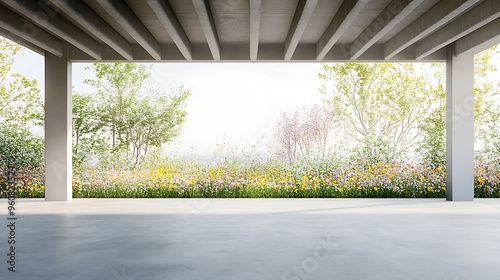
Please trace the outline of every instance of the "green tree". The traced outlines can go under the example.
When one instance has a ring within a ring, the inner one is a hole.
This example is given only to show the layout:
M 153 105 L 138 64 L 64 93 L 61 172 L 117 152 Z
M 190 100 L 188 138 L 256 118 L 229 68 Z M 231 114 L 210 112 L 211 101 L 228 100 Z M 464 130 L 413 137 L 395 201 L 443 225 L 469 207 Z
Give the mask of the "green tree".
M 127 108 L 126 115 L 123 125 L 126 142 L 130 143 L 131 155 L 129 156 L 133 159 L 134 165 L 137 165 L 141 156 L 147 154 L 151 147 L 155 147 L 159 148 L 164 144 L 169 143 L 179 135 L 181 130 L 181 126 L 184 122 L 187 115 L 185 108 L 185 102 L 190 95 L 190 91 L 180 87 L 174 95 L 169 95 L 159 92 L 152 92 L 143 96 L 136 96 L 131 106 Z
M 492 157 L 498 157 L 500 154 L 497 148 L 499 145 L 498 135 L 500 134 L 500 127 L 498 126 L 500 119 L 500 101 L 498 98 L 498 87 L 496 87 L 495 80 L 498 81 L 498 70 L 492 62 L 493 57 L 500 58 L 500 53 L 497 45 L 490 48 L 474 56 L 475 74 L 474 103 L 474 110 L 475 141 L 480 141 L 484 142 L 484 152 Z
M 12 73 L 12 67 L 15 55 L 21 50 L 21 46 L 10 41 L 0 37 L 0 193 L 5 194 L 6 187 L 15 185 L 20 180 L 26 180 L 25 175 L 30 172 L 36 169 L 41 169 L 43 165 L 43 142 L 41 138 L 34 135 L 30 129 L 35 126 L 42 124 L 43 116 L 43 110 L 40 93 L 35 80 L 31 80 L 20 74 L 16 73 Z
M 323 72 L 318 75 L 326 84 L 319 91 L 325 95 L 325 100 L 333 115 L 340 120 L 345 131 L 361 150 L 371 150 L 375 144 L 380 147 L 393 147 L 386 152 L 404 152 L 411 148 L 420 135 L 418 124 L 428 116 L 429 110 L 438 98 L 438 90 L 431 84 L 425 72 L 419 75 L 413 64 L 390 63 L 343 63 L 339 64 L 323 64 Z
M 500 147 L 496 139 L 500 131 L 498 125 L 500 118 L 499 106 L 497 92 L 495 89 L 494 81 L 490 79 L 497 71 L 496 67 L 491 63 L 492 57 L 498 56 L 498 48 L 496 46 L 475 55 L 474 60 L 475 85 L 474 92 L 474 112 L 475 134 L 475 141 L 483 141 L 485 144 L 485 151 L 491 155 L 500 152 L 496 147 Z M 418 151 L 423 155 L 425 160 L 435 165 L 444 165 L 445 161 L 446 137 L 445 133 L 446 127 L 446 95 L 445 84 L 446 80 L 445 65 L 441 63 L 432 65 L 436 73 L 438 99 L 432 109 L 430 114 L 419 124 L 419 128 L 422 132 L 422 140 L 419 144 Z
M 158 147 L 171 141 L 179 135 L 181 126 L 187 114 L 185 109 L 186 101 L 191 92 L 181 87 L 170 93 L 147 88 L 145 84 L 151 73 L 151 65 L 147 65 L 127 63 L 120 63 L 100 64 L 96 63 L 87 69 L 94 70 L 96 78 L 85 82 L 94 86 L 98 90 L 95 108 L 97 108 L 99 122 L 102 126 L 103 133 L 110 133 L 111 148 L 116 151 L 124 151 L 134 165 L 138 164 L 141 156 L 146 155 L 152 147 Z
M 102 147 L 103 141 L 102 137 L 97 133 L 105 127 L 97 107 L 97 103 L 93 95 L 84 93 L 73 93 L 72 98 L 72 112 L 73 134 L 73 159 L 76 164 L 82 163 L 89 153 Z
M 43 110 L 42 101 L 36 80 L 29 79 L 21 74 L 11 72 L 14 61 L 14 56 L 21 50 L 21 46 L 0 37 L 0 121 L 6 125 L 17 127 L 24 127 L 27 125 L 41 125 L 43 118 Z
M 124 129 L 127 129 L 124 125 L 125 122 L 127 109 L 131 107 L 137 94 L 143 87 L 145 81 L 150 75 L 151 66 L 131 63 L 95 63 L 85 69 L 91 70 L 95 73 L 96 79 L 89 79 L 84 82 L 91 85 L 98 90 L 97 95 L 99 99 L 98 107 L 101 112 L 102 121 L 107 124 L 111 135 L 112 149 L 123 148 L 127 148 L 129 143 L 125 141 Z

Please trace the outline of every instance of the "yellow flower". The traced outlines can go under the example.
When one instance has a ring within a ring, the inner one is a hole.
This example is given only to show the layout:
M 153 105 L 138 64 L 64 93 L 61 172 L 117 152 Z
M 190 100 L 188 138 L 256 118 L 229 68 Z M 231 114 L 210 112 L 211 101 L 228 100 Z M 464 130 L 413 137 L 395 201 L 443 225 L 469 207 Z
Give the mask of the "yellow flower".
M 338 188 L 339 193 L 340 192 L 343 192 L 343 188 Z
M 82 188 L 77 189 L 80 191 L 78 192 L 82 192 Z
M 379 188 L 375 187 L 373 188 L 375 189 L 373 190 L 378 191 Z
M 433 187 L 429 187 L 426 189 L 430 192 L 433 192 L 434 188 Z
M 481 177 L 479 177 L 478 180 L 478 182 L 483 183 L 484 181 L 485 180 Z

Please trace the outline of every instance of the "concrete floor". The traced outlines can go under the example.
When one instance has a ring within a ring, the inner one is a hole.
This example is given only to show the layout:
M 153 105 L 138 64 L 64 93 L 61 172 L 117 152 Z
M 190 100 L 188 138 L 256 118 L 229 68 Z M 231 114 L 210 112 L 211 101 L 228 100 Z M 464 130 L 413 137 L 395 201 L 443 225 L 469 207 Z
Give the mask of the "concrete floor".
M 479 280 L 486 279 L 500 279 L 500 201 L 478 199 L 474 202 L 448 202 L 438 199 L 217 199 L 210 200 L 170 199 L 78 199 L 68 203 L 34 200 L 17 200 L 16 246 L 16 273 L 7 271 L 7 200 L 0 200 L 0 257 L 0 279 L 110 280 L 259 279 L 287 279 L 291 280 L 314 279 L 399 279 Z

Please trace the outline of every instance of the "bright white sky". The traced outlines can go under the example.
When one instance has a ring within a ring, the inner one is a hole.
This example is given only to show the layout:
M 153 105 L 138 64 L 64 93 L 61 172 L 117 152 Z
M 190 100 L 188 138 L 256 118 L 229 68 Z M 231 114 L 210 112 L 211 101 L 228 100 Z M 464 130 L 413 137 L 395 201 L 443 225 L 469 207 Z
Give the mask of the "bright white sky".
M 188 116 L 181 135 L 169 148 L 183 154 L 202 154 L 211 153 L 226 141 L 226 147 L 250 148 L 260 137 L 269 137 L 269 132 L 277 118 L 283 112 L 290 112 L 301 106 L 307 107 L 317 104 L 322 104 L 322 96 L 317 89 L 323 84 L 317 75 L 322 69 L 321 63 L 261 64 L 208 63 L 202 64 L 157 64 L 153 65 L 152 85 L 167 89 L 183 85 L 193 93 L 188 100 Z M 24 48 L 16 57 L 12 72 L 23 74 L 29 78 L 36 79 L 43 95 L 44 87 L 44 57 Z M 73 87 L 76 92 L 91 92 L 96 90 L 83 83 L 85 79 L 94 77 L 91 71 L 84 69 L 89 64 L 73 64 Z

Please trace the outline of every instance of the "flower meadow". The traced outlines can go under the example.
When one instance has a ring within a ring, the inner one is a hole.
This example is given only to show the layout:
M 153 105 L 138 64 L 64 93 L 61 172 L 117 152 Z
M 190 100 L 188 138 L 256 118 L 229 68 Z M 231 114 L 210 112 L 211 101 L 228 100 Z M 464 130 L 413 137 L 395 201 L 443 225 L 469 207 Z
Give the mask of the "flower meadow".
M 113 169 L 97 167 L 75 167 L 73 177 L 73 197 L 78 198 L 194 198 L 198 197 L 211 198 L 444 198 L 446 190 L 446 175 L 444 166 L 417 165 L 399 162 L 389 163 L 382 162 L 370 163 L 359 162 L 350 164 L 342 164 L 325 160 L 308 161 L 297 164 L 287 164 L 271 161 L 262 163 L 244 164 L 235 160 L 211 167 L 188 161 L 175 160 L 133 169 Z M 43 169 L 18 169 L 9 181 L 5 180 L 5 172 L 0 173 L 0 185 L 3 191 L 1 195 L 5 198 L 6 190 L 15 187 L 16 197 L 44 198 L 44 190 Z M 477 161 L 474 175 L 475 197 L 482 198 L 500 198 L 500 166 L 498 162 Z

